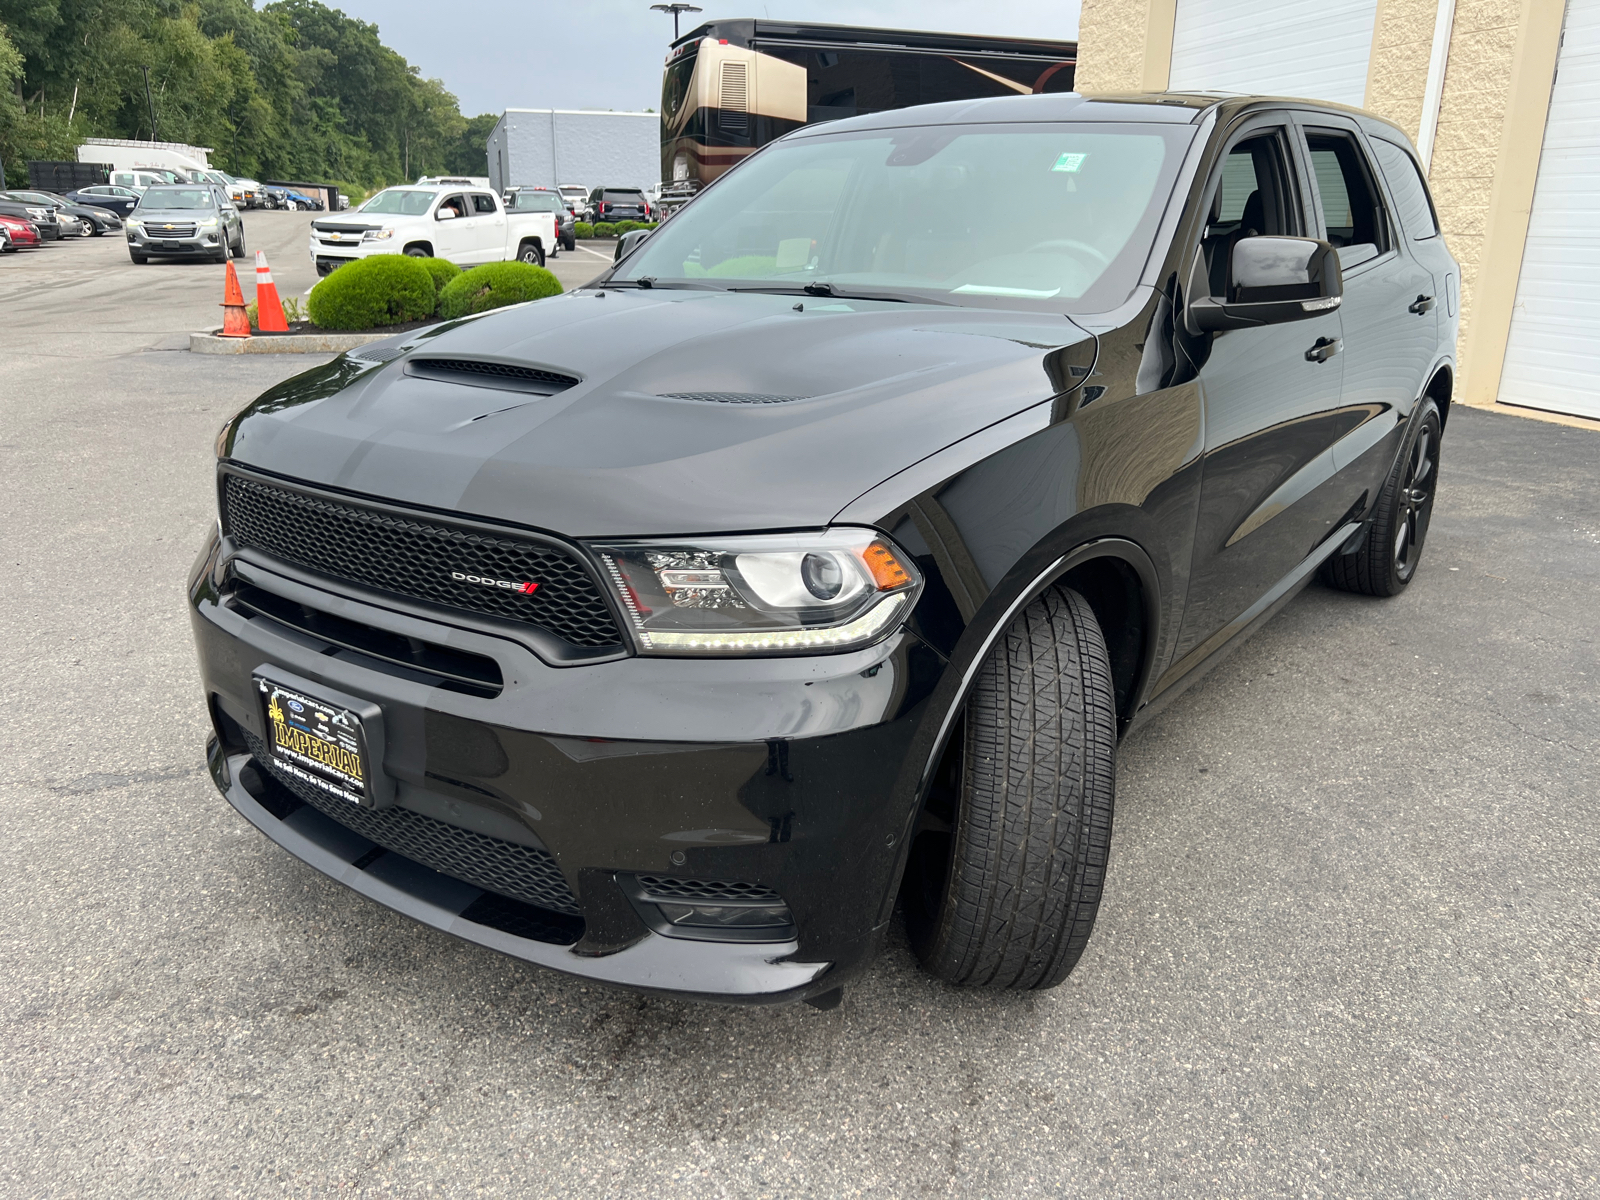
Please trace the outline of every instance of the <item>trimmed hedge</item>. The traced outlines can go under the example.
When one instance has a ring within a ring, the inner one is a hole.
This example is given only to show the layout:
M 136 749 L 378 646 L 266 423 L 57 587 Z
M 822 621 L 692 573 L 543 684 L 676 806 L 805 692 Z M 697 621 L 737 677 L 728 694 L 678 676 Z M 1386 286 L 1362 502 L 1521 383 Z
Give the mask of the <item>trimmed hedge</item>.
M 431 257 L 425 257 L 417 259 L 429 272 L 435 285 L 436 294 L 441 291 L 450 281 L 460 274 L 462 269 L 448 260 Z
M 637 229 L 655 229 L 659 222 L 641 222 L 628 220 L 614 223 L 600 223 L 578 222 L 574 223 L 574 234 L 577 238 L 616 237 Z
M 466 270 L 446 285 L 439 295 L 438 311 L 443 318 L 452 319 L 500 307 L 560 294 L 563 289 L 552 273 L 543 268 L 520 262 L 489 263 Z
M 344 264 L 316 284 L 308 298 L 309 319 L 320 328 L 357 331 L 423 319 L 433 313 L 438 301 L 433 275 L 420 259 L 396 254 L 381 254 Z

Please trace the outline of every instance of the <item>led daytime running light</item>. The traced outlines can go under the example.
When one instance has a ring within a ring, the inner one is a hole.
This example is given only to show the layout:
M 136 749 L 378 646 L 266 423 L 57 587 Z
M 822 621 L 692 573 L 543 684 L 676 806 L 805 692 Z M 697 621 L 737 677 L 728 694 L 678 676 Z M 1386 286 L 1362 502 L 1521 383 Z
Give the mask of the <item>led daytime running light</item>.
M 904 593 L 891 596 L 848 624 L 815 629 L 736 632 L 705 632 L 639 631 L 640 642 L 647 648 L 716 651 L 759 651 L 828 648 L 871 640 L 894 620 L 904 607 L 907 597 Z

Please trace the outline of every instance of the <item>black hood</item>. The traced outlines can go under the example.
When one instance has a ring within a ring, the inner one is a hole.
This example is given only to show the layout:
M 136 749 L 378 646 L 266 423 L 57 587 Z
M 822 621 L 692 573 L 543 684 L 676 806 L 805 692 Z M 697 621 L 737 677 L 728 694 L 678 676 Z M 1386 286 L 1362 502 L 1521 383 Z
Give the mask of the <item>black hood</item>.
M 528 525 L 578 537 L 724 532 L 823 526 L 852 499 L 933 452 L 1066 389 L 1059 348 L 1084 342 L 1089 336 L 1064 317 L 894 303 L 660 289 L 576 292 L 400 339 L 405 355 L 377 366 L 348 356 L 277 386 L 239 415 L 229 453 L 234 461 L 291 478 L 394 501 Z M 474 360 L 528 366 L 577 381 L 554 395 L 535 395 L 414 376 L 425 359 Z

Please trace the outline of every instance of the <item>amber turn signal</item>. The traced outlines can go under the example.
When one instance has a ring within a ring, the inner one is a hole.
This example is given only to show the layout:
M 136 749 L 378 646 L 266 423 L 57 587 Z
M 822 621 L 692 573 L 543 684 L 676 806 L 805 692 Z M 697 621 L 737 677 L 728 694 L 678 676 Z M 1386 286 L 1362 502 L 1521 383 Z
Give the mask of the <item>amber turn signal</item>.
M 912 582 L 912 576 L 898 560 L 890 549 L 880 541 L 874 541 L 861 555 L 879 591 L 893 590 L 907 585 Z

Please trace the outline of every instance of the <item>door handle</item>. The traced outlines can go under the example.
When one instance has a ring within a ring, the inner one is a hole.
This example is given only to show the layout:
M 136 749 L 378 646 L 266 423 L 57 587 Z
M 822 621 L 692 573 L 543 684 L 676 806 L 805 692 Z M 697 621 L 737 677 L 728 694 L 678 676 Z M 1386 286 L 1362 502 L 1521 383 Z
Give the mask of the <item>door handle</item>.
M 1432 309 L 1435 304 L 1434 297 L 1419 294 L 1415 302 L 1408 306 L 1408 311 L 1414 314 L 1421 315 Z
M 1305 359 L 1310 362 L 1321 363 L 1325 362 L 1338 352 L 1341 346 L 1341 339 L 1326 337 L 1320 337 L 1305 353 Z

